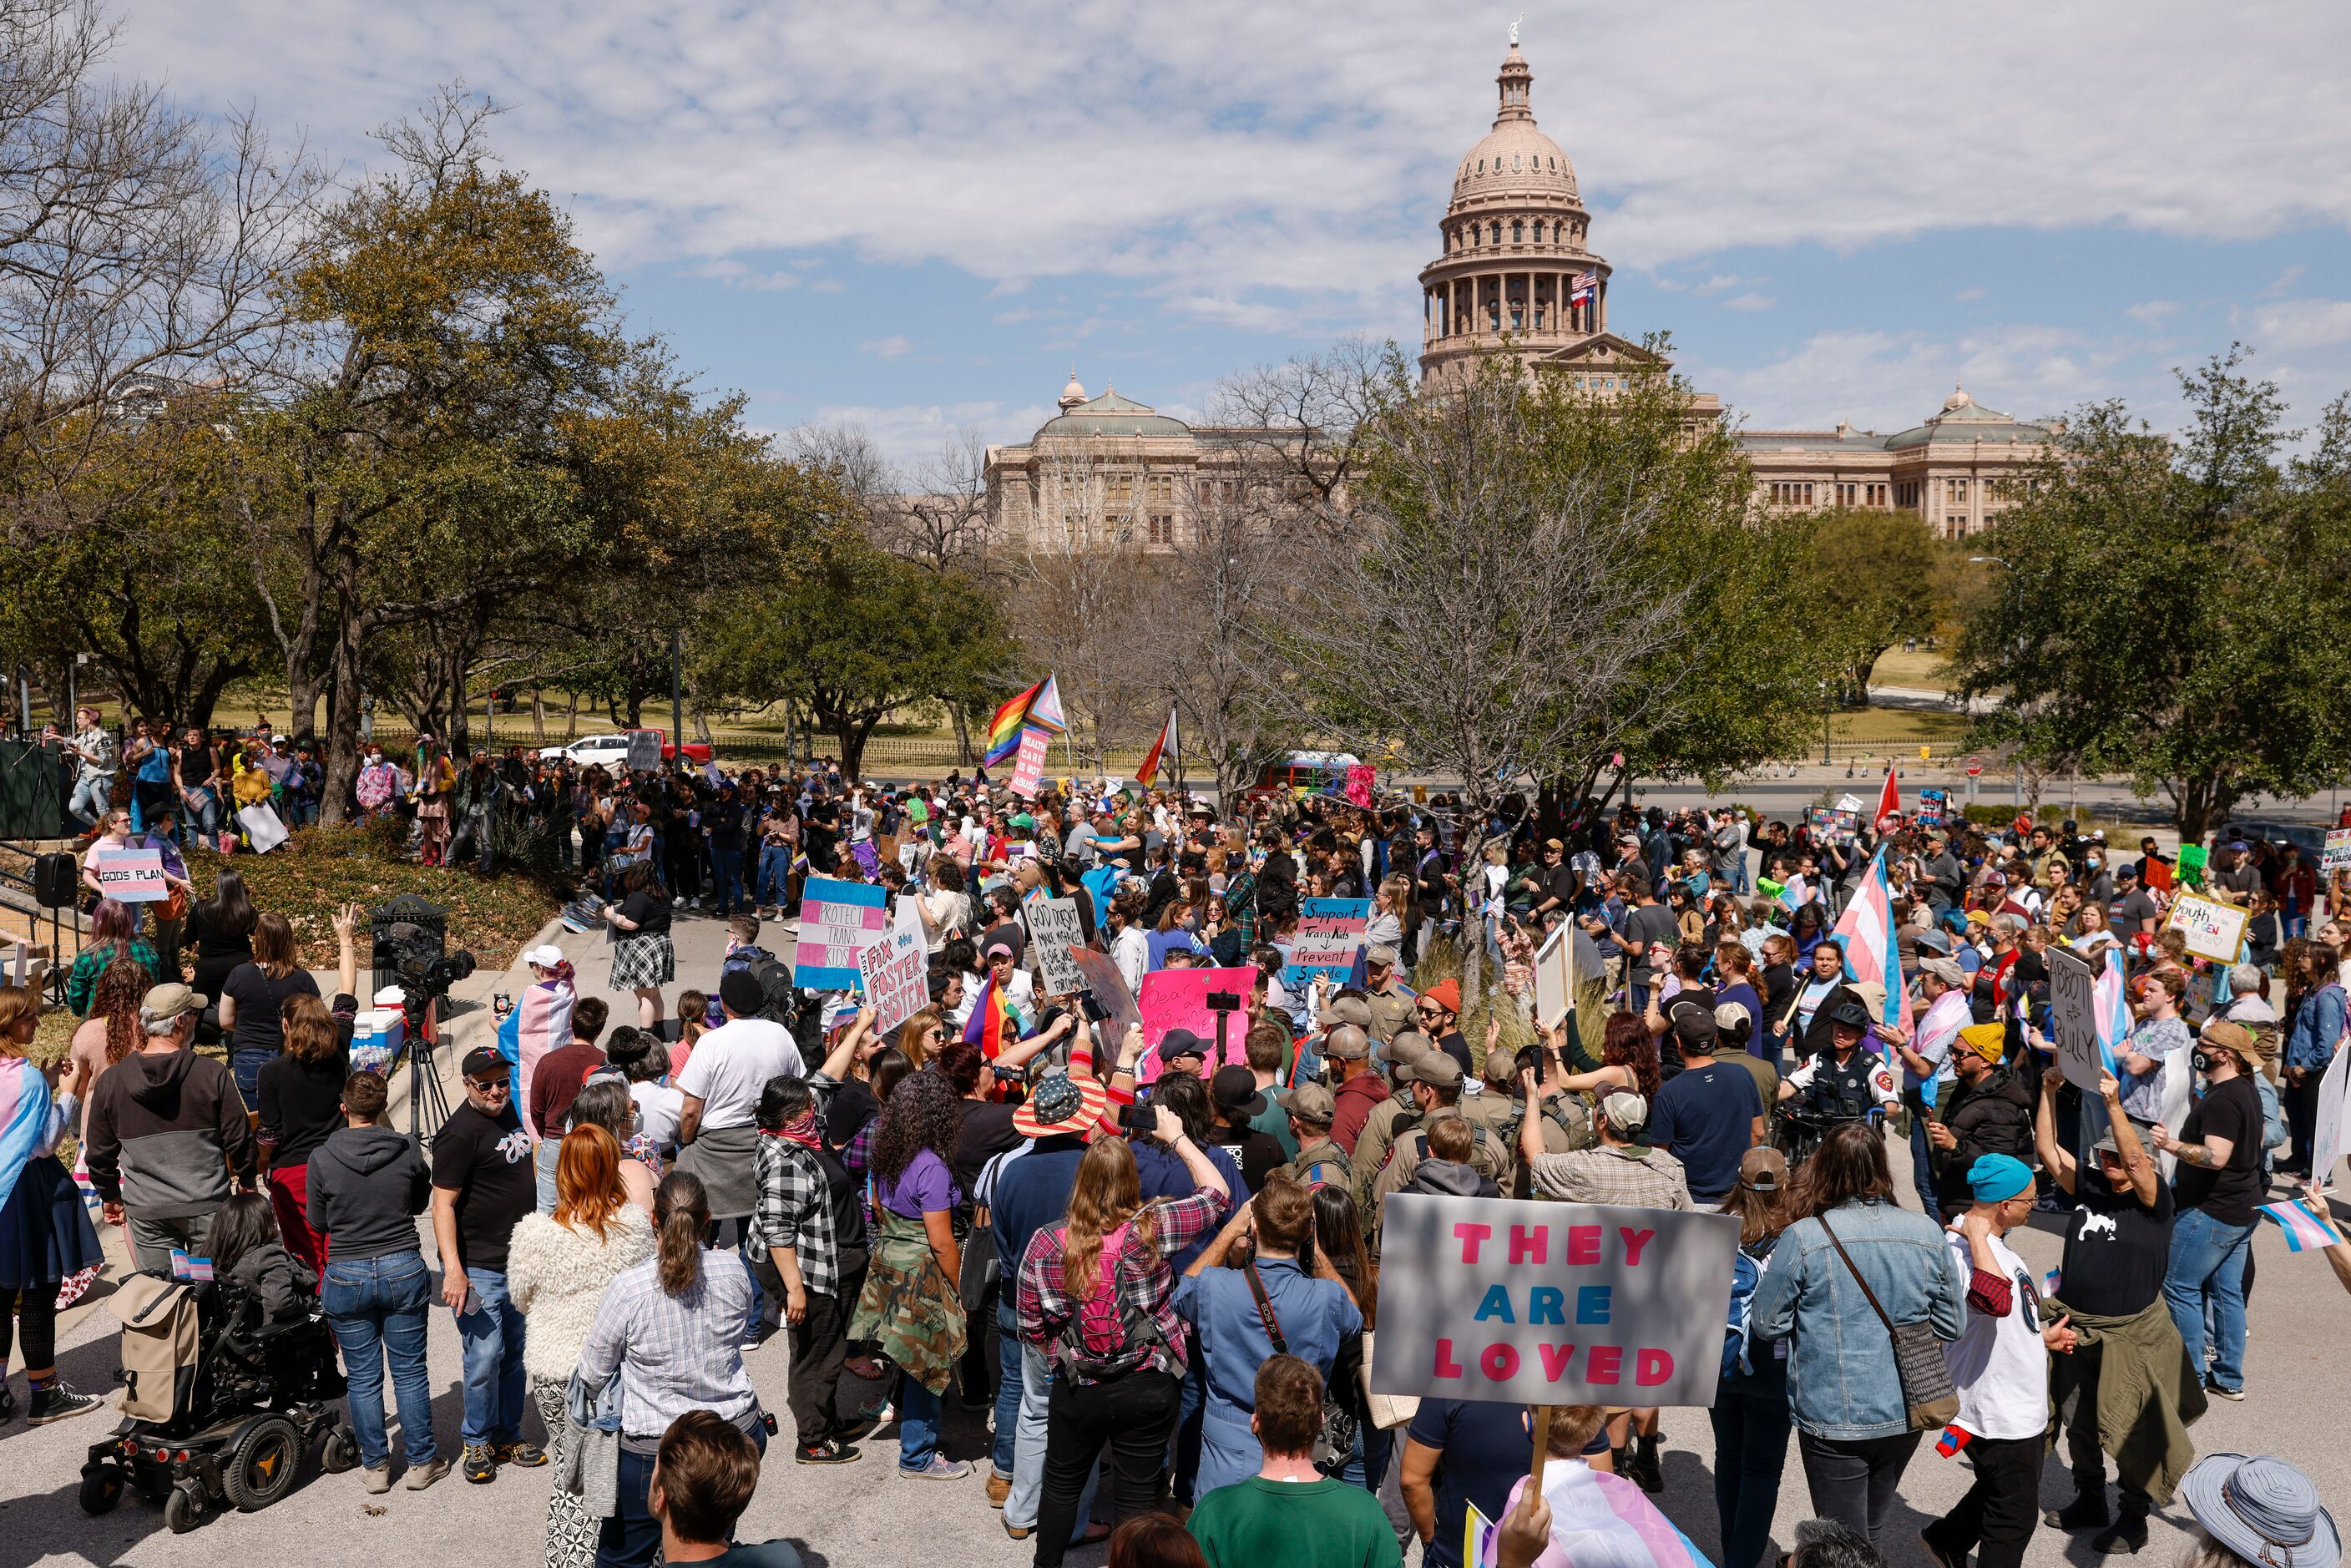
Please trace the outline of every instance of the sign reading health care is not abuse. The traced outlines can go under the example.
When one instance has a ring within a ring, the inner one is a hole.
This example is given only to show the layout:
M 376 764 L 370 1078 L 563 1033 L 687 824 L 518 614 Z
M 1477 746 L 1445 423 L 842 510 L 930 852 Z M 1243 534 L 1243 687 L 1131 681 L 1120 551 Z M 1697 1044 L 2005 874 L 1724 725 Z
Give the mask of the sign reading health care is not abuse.
M 1711 1406 L 1717 1390 L 1739 1224 L 1733 1216 L 1626 1207 L 1552 1204 L 1400 1194 L 1388 1198 L 1384 1218 L 1380 1343 L 1372 1375 L 1374 1393 L 1543 1405 Z
M 887 928 L 886 889 L 877 885 L 812 877 L 806 881 L 793 967 L 795 983 L 805 989 L 855 991 L 862 987 L 858 956 L 868 946 L 882 939 Z

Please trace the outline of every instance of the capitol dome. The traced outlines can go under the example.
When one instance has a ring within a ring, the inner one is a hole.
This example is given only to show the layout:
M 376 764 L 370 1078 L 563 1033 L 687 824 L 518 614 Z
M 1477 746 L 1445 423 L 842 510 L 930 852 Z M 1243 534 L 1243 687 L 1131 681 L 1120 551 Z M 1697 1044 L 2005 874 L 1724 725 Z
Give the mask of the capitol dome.
M 1453 197 L 1458 202 L 1466 197 L 1524 197 L 1579 200 L 1573 164 L 1558 144 L 1536 127 L 1531 106 L 1531 70 L 1514 43 L 1497 78 L 1501 98 L 1492 131 L 1466 154 L 1457 171 Z

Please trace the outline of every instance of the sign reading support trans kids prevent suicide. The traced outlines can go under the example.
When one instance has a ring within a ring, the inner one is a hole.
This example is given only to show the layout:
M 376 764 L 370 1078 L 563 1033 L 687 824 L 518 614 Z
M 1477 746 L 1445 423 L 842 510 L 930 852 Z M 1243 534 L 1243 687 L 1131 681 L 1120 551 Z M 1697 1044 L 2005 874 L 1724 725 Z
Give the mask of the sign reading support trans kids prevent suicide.
M 1739 1220 L 1714 1213 L 1399 1194 L 1387 1198 L 1384 1218 L 1379 1353 L 1372 1372 L 1374 1393 L 1541 1405 L 1711 1406 L 1718 1387 Z

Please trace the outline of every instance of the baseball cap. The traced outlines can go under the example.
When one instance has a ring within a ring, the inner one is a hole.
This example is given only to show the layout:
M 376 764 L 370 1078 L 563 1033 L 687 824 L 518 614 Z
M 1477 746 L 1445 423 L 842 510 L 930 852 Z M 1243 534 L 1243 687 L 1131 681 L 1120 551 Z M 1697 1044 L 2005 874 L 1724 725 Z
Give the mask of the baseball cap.
M 1646 1125 L 1648 1115 L 1648 1103 L 1643 1096 L 1630 1092 L 1620 1091 L 1609 1094 L 1602 1101 L 1601 1113 L 1604 1121 L 1620 1133 L 1631 1134 Z
M 765 992 L 757 979 L 746 968 L 730 971 L 723 976 L 720 986 L 720 998 L 724 1007 L 739 1015 L 748 1016 L 758 1012 L 765 1004 Z
M 1931 975 L 1949 986 L 1964 987 L 1968 982 L 1965 973 L 1955 960 L 1946 957 L 1935 957 L 1923 960 L 1918 967 L 1922 975 Z
M 1347 1025 L 1367 1030 L 1372 1027 L 1374 1019 L 1369 1004 L 1360 997 L 1343 997 L 1334 998 L 1324 1006 L 1319 1017 L 1327 1027 Z
M 1397 954 L 1394 947 L 1384 945 L 1373 945 L 1365 949 L 1365 965 L 1393 967 L 1397 964 Z
M 1564 852 L 1565 847 L 1563 841 L 1556 838 L 1546 839 L 1543 847 L 1548 851 Z
M 1157 1055 L 1164 1065 L 1179 1057 L 1188 1055 L 1205 1058 L 1207 1047 L 1199 1035 L 1186 1028 L 1177 1027 L 1167 1030 L 1157 1048 Z
M 1326 1126 L 1335 1121 L 1335 1100 L 1330 1091 L 1318 1083 L 1302 1083 L 1274 1097 L 1276 1103 L 1302 1121 Z
M 1741 1157 L 1739 1170 L 1738 1184 L 1748 1190 L 1764 1193 L 1778 1192 L 1786 1186 L 1789 1171 L 1786 1156 L 1779 1150 L 1766 1145 L 1749 1148 Z
M 552 969 L 565 962 L 565 956 L 560 948 L 554 944 L 542 944 L 525 952 L 522 956 L 524 962 Z
M 149 1019 L 159 1022 L 200 1011 L 208 1005 L 208 998 L 183 983 L 173 982 L 152 987 L 145 992 L 141 1004 L 141 1012 Z
M 1460 1064 L 1449 1054 L 1440 1050 L 1433 1049 L 1399 1067 L 1396 1073 L 1397 1082 L 1425 1082 L 1438 1088 L 1456 1087 L 1463 1082 L 1464 1074 Z
M 1013 948 L 1009 943 L 999 939 L 987 945 L 985 956 L 991 959 L 1000 954 L 1008 958 L 1014 956 Z
M 1673 1031 L 1677 1041 L 1686 1047 L 1711 1049 L 1719 1034 L 1712 1015 L 1696 1009 L 1680 1011 L 1673 1021 Z
M 1211 1096 L 1217 1109 L 1230 1118 L 1250 1118 L 1261 1113 L 1268 1107 L 1265 1096 L 1257 1089 L 1252 1072 L 1247 1066 L 1236 1064 L 1219 1069 L 1211 1080 Z
M 1343 1024 L 1329 1031 L 1323 1040 L 1321 1050 L 1323 1056 L 1343 1061 L 1361 1061 L 1369 1055 L 1369 1040 L 1361 1025 Z
M 1489 1080 L 1498 1082 L 1507 1082 L 1515 1081 L 1518 1069 L 1518 1057 L 1514 1051 L 1499 1046 L 1488 1055 L 1485 1065 L 1485 1075 Z
M 1752 1015 L 1743 1003 L 1727 1000 L 1716 1006 L 1713 1016 L 1718 1030 L 1729 1030 L 1743 1023 L 1751 1022 Z
M 495 1046 L 475 1046 L 466 1053 L 461 1063 L 461 1074 L 469 1080 L 504 1074 L 508 1065 L 501 1053 Z

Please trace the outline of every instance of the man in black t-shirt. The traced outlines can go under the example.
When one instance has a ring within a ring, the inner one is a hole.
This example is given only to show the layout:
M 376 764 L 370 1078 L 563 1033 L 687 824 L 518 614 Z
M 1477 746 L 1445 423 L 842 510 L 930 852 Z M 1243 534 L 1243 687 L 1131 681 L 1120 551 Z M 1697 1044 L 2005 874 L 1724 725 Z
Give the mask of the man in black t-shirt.
M 2095 1168 L 2085 1172 L 2057 1137 L 2055 1107 L 2064 1074 L 2053 1066 L 2046 1071 L 2035 1113 L 2035 1144 L 2041 1161 L 2059 1187 L 2076 1200 L 2068 1223 L 2058 1297 L 2084 1331 L 2147 1328 L 2161 1341 L 2176 1344 L 2177 1334 L 2160 1301 L 2172 1242 L 2175 1198 L 2122 1109 L 2119 1082 L 2107 1073 L 2098 1085 L 2108 1124 L 2092 1149 Z M 2061 1413 L 2070 1394 L 2076 1401 L 2066 1425 L 2067 1454 L 2078 1493 L 2072 1502 L 2043 1516 L 2045 1523 L 2065 1530 L 2096 1529 L 2109 1524 L 2101 1429 L 2101 1375 L 2109 1335 L 2089 1331 L 2074 1353 L 2053 1363 L 2053 1401 Z M 2141 1444 L 2116 1457 L 2122 1518 L 2113 1530 L 2094 1539 L 2093 1548 L 2101 1552 L 2143 1544 L 2163 1455 L 2161 1445 Z M 2128 1423 L 2134 1432 L 2158 1424 L 2153 1411 L 2147 1420 Z
M 2242 1276 L 2263 1181 L 2259 1166 L 2265 1122 L 2251 1073 L 2258 1061 L 2250 1030 L 2221 1019 L 2206 1025 L 2192 1059 L 2206 1085 L 2177 1134 L 2159 1124 L 2151 1130 L 2155 1148 L 2176 1156 L 2178 1218 L 2163 1292 L 2194 1367 L 2205 1366 L 2207 1304 L 2216 1319 L 2215 1343 L 2206 1391 L 2230 1400 L 2242 1400 L 2245 1326 Z
M 455 1312 L 464 1357 L 463 1472 L 470 1483 L 494 1481 L 500 1462 L 528 1468 L 547 1463 L 543 1449 L 521 1440 L 526 1392 L 523 1314 L 510 1303 L 507 1284 L 508 1242 L 516 1224 L 537 1207 L 530 1138 L 512 1103 L 509 1065 L 493 1046 L 469 1051 L 461 1066 L 466 1103 L 455 1110 L 433 1141 L 433 1223 L 444 1271 L 441 1298 Z

